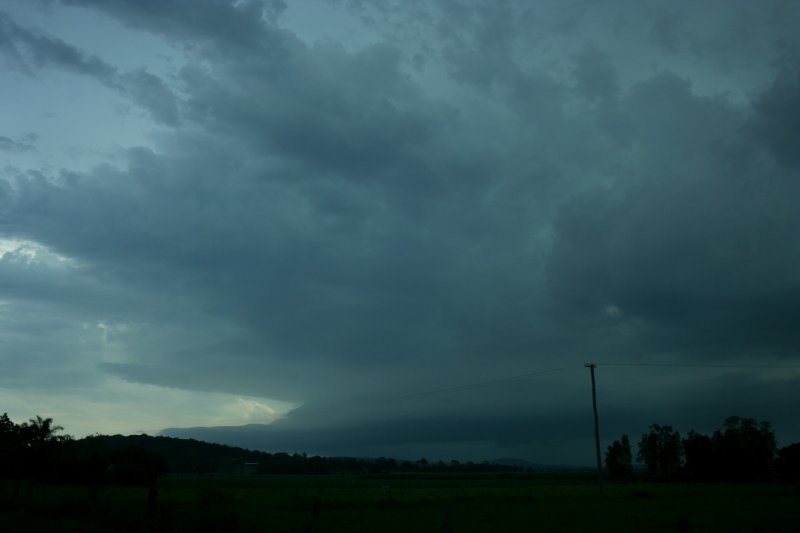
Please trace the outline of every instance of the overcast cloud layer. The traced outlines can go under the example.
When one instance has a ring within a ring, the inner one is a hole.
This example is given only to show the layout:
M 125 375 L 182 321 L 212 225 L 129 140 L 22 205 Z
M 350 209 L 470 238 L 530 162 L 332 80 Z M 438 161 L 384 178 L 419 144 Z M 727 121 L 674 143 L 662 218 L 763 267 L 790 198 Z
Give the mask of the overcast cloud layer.
M 783 444 L 800 439 L 794 416 L 800 406 L 800 372 L 786 368 L 742 368 L 731 365 L 800 365 L 800 62 L 800 5 L 790 1 L 526 1 L 340 0 L 268 1 L 8 0 L 0 11 L 0 409 L 18 419 L 48 414 L 74 433 L 156 431 L 166 427 L 231 426 L 173 432 L 269 449 L 347 455 L 488 459 L 507 454 L 541 462 L 591 463 L 593 452 L 587 361 L 597 361 L 603 439 L 609 441 L 626 431 L 636 438 L 651 422 L 710 432 L 732 413 L 772 421 Z M 605 362 L 719 365 L 711 368 L 601 366 Z

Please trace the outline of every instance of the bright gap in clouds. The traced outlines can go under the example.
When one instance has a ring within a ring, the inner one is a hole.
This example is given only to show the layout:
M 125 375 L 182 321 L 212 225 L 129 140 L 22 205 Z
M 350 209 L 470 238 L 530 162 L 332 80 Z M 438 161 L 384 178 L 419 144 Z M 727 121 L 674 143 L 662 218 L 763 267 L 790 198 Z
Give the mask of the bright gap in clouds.
M 13 261 L 38 262 L 62 264 L 67 264 L 73 261 L 69 258 L 55 252 L 43 244 L 31 240 L 9 239 L 0 239 L 0 260 L 6 259 L 6 254 L 9 254 L 8 259 Z
M 156 434 L 164 427 L 176 426 L 269 424 L 281 418 L 296 406 L 287 402 L 224 393 L 200 392 L 126 382 L 117 378 L 108 378 L 88 389 L 83 388 L 42 394 L 36 391 L 20 391 L 0 390 L 0 403 L 11 419 L 19 423 L 37 414 L 53 418 L 55 423 L 64 427 L 64 432 L 77 437 L 93 434 L 129 434 L 137 432 Z
M 298 405 L 293 403 L 239 394 L 190 390 L 135 383 L 97 373 L 97 363 L 125 362 L 129 356 L 115 338 L 131 329 L 129 324 L 111 319 L 81 324 L 80 347 L 94 346 L 97 350 L 76 359 L 69 344 L 65 344 L 57 362 L 49 359 L 48 368 L 40 367 L 37 373 L 42 374 L 75 359 L 71 364 L 81 371 L 87 381 L 61 390 L 45 390 L 38 386 L 24 387 L 18 390 L 0 389 L 0 412 L 6 412 L 15 422 L 23 422 L 36 415 L 50 417 L 69 434 L 77 437 L 98 433 L 108 434 L 142 432 L 156 434 L 166 426 L 269 424 L 281 418 Z M 51 277 L 76 268 L 76 261 L 36 241 L 23 239 L 0 239 L 0 262 L 15 264 L 20 271 L 45 270 Z M 11 316 L 22 317 L 20 302 L 13 298 L 0 303 Z M 37 353 L 27 353 L 28 357 L 37 357 Z

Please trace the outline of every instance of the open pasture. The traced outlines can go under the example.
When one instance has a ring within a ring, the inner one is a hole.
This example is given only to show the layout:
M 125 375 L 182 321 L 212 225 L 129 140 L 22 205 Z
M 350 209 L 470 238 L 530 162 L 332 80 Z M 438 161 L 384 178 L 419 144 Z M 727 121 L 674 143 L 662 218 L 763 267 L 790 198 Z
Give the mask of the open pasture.
M 797 531 L 800 526 L 800 496 L 794 488 L 775 484 L 716 484 L 610 483 L 599 496 L 596 483 L 581 476 L 547 477 L 532 475 L 395 475 L 266 476 L 176 475 L 161 478 L 156 493 L 141 487 L 101 486 L 95 490 L 82 486 L 33 486 L 23 483 L 18 487 L 6 480 L 0 493 L 0 531 L 117 531 L 336 532 L 380 532 L 627 531 Z

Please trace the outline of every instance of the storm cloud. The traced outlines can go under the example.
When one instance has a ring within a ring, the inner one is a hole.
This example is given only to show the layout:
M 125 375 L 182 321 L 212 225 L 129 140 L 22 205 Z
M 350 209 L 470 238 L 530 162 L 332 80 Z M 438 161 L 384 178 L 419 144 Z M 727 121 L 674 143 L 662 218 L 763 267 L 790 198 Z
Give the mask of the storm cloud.
M 115 383 L 196 395 L 197 407 L 164 419 L 148 411 L 128 430 L 218 426 L 177 432 L 274 450 L 363 455 L 518 456 L 541 462 L 590 462 L 593 451 L 586 361 L 598 361 L 604 439 L 643 431 L 650 422 L 708 431 L 730 414 L 769 419 L 785 441 L 800 438 L 791 423 L 797 372 L 795 367 L 800 339 L 798 213 L 799 41 L 790 20 L 800 20 L 797 6 L 787 2 L 609 2 L 371 2 L 316 0 L 289 2 L 43 0 L 11 3 L 0 15 L 0 58 L 10 80 L 2 99 L 11 119 L 0 132 L 0 335 L 6 348 L 0 356 L 4 399 L 78 393 L 74 404 L 22 401 L 17 410 L 43 405 L 69 430 L 71 419 L 104 432 L 107 415 L 88 415 Z M 201 414 L 211 395 L 222 395 L 245 411 Z M 606 367 L 602 362 L 718 366 L 710 368 Z M 137 411 L 133 397 L 118 408 Z

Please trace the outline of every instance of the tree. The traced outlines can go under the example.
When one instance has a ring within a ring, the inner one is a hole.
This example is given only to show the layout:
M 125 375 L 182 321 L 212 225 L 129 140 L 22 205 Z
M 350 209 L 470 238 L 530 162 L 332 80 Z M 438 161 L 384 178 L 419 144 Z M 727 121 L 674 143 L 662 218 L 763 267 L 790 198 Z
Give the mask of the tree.
M 605 457 L 606 467 L 610 478 L 623 479 L 630 476 L 632 472 L 632 454 L 628 435 L 622 435 L 620 440 L 614 441 L 607 449 Z
M 16 426 L 10 419 L 7 414 L 8 413 L 3 413 L 3 415 L 0 415 L 0 442 L 4 442 L 15 432 Z
M 43 418 L 38 415 L 34 419 L 30 419 L 28 423 L 23 423 L 20 427 L 21 434 L 26 445 L 29 449 L 41 450 L 54 443 L 60 442 L 69 438 L 65 436 L 57 436 L 56 433 L 63 430 L 63 426 L 53 426 L 53 418 Z
M 777 446 L 774 433 L 769 422 L 758 422 L 754 419 L 732 416 L 725 419 L 723 431 L 717 430 L 712 437 L 715 456 L 718 462 L 718 476 L 726 480 L 749 481 L 767 480 L 771 477 L 774 457 Z
M 58 445 L 72 438 L 55 434 L 64 428 L 53 425 L 53 418 L 43 418 L 39 416 L 21 424 L 14 424 L 5 412 L 0 418 L 0 477 L 40 477 L 47 473 Z
M 638 446 L 637 459 L 645 463 L 649 472 L 663 478 L 668 478 L 674 475 L 680 468 L 682 455 L 680 434 L 670 426 L 661 426 L 653 423 L 650 427 L 650 432 L 643 435 Z
M 10 420 L 6 412 L 0 418 L 0 478 L 9 477 L 16 472 L 19 467 L 18 455 L 20 451 L 21 445 L 19 426 Z
M 775 469 L 779 480 L 785 483 L 791 483 L 795 485 L 800 492 L 800 443 L 794 443 L 781 449 L 778 453 L 778 457 L 775 463 Z
M 706 481 L 718 477 L 718 459 L 716 456 L 712 439 L 705 435 L 700 434 L 694 431 L 690 431 L 686 438 L 682 442 L 685 460 L 684 469 L 689 478 L 695 480 Z

